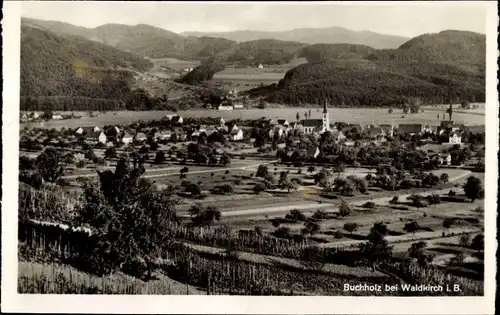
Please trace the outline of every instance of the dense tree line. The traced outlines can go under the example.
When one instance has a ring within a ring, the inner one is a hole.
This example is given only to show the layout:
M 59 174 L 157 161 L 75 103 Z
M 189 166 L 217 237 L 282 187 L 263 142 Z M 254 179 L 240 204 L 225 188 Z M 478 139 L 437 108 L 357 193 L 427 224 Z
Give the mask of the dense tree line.
M 313 44 L 315 45 L 308 46 L 302 49 L 299 56 L 307 59 L 307 61 L 311 63 L 325 60 L 346 59 L 363 59 L 373 53 L 375 49 L 371 47 L 363 45 L 341 44 Z
M 288 71 L 285 76 L 278 84 L 257 88 L 249 91 L 249 95 L 254 97 L 263 96 L 270 102 L 300 105 L 304 103 L 320 103 L 326 98 L 332 106 L 397 106 L 407 102 L 408 97 L 419 97 L 423 103 L 444 103 L 451 101 L 468 100 L 474 102 L 485 102 L 485 80 L 484 73 L 467 72 L 456 67 L 437 64 L 424 64 L 400 65 L 396 64 L 341 61 L 324 61 L 311 64 L 304 64 Z

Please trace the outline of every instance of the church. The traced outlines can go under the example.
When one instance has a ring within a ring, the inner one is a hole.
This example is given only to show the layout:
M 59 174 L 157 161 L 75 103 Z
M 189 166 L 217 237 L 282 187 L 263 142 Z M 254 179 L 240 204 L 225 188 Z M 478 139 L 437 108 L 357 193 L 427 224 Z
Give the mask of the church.
M 302 120 L 301 123 L 303 127 L 303 130 L 305 134 L 321 134 L 325 132 L 326 131 L 332 131 L 330 124 L 329 114 L 327 110 L 328 105 L 326 100 L 325 99 L 323 106 L 323 108 L 322 119 L 310 119 Z

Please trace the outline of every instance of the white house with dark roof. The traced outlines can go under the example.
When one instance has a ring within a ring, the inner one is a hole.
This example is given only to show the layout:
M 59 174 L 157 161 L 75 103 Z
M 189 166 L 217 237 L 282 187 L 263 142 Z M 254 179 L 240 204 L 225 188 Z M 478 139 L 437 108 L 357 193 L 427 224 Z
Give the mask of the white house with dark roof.
M 86 141 L 93 143 L 101 143 L 106 144 L 107 140 L 107 138 L 104 132 L 102 131 L 93 131 L 91 132 L 86 134 L 85 137 Z
M 140 132 L 135 135 L 134 140 L 138 142 L 143 142 L 147 140 L 147 136 L 144 133 Z
M 79 135 L 87 134 L 92 132 L 96 132 L 102 130 L 97 126 L 93 126 L 95 127 L 89 126 L 91 127 L 80 127 L 76 129 L 75 133 Z
M 449 143 L 452 144 L 461 144 L 462 142 L 462 138 L 460 133 L 456 132 L 452 132 L 449 137 Z
M 234 130 L 230 132 L 231 140 L 234 141 L 238 141 L 243 140 L 243 130 L 241 129 L 237 129 L 239 130 Z
M 128 133 L 125 133 L 121 139 L 122 143 L 124 143 L 126 145 L 132 142 L 133 140 L 133 136 Z

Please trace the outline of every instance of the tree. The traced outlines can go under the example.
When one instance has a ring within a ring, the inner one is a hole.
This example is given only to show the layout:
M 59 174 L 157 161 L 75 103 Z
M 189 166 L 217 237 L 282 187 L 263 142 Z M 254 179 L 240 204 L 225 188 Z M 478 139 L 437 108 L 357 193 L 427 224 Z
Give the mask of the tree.
M 484 191 L 482 185 L 481 180 L 473 176 L 472 176 L 468 178 L 466 183 L 463 187 L 465 194 L 465 196 L 473 202 L 473 201 L 477 199 L 481 199 L 484 195 Z
M 315 171 L 315 167 L 313 165 L 309 165 L 311 166 L 308 166 L 307 171 L 311 174 Z
M 466 247 L 470 246 L 470 240 L 471 242 L 470 236 L 469 234 L 465 234 L 461 236 L 459 242 L 460 245 Z
M 93 227 L 93 234 L 98 236 L 96 245 L 87 258 L 92 266 L 94 272 L 101 274 L 109 273 L 122 267 L 132 265 L 138 261 L 142 261 L 147 271 L 146 277 L 150 279 L 153 266 L 153 262 L 159 258 L 166 244 L 173 239 L 168 224 L 177 221 L 171 190 L 158 190 L 153 183 L 141 177 L 144 173 L 144 168 L 131 168 L 127 159 L 121 157 L 114 172 L 109 170 L 102 172 L 98 172 L 99 182 L 87 181 L 83 182 L 84 199 L 82 207 L 79 207 L 75 222 L 80 225 L 87 224 Z M 137 272 L 137 268 L 131 267 L 128 269 Z
M 368 242 L 362 243 L 359 248 L 364 257 L 366 262 L 370 263 L 374 271 L 378 264 L 388 262 L 392 257 L 392 247 L 388 246 L 388 242 L 385 240 L 385 236 L 389 233 L 387 227 L 382 222 L 378 222 L 372 227 L 368 236 Z
M 339 212 L 340 216 L 344 217 L 348 216 L 351 212 L 351 209 L 349 205 L 344 201 L 343 200 L 339 208 Z
M 188 211 L 191 217 L 191 218 L 195 217 L 199 215 L 204 211 L 204 207 L 200 204 L 198 203 L 191 206 Z
M 471 246 L 472 248 L 478 250 L 476 251 L 480 251 L 484 250 L 484 235 L 482 234 L 480 234 L 476 236 L 472 239 Z
M 63 165 L 62 157 L 60 153 L 56 149 L 52 148 L 46 148 L 37 158 L 35 163 L 37 172 L 42 177 L 44 181 L 54 183 L 62 176 L 64 172 Z
M 406 198 L 411 201 L 412 206 L 417 207 L 417 209 L 425 206 L 424 201 L 423 203 L 424 198 L 422 195 L 414 194 L 411 195 Z
M 322 187 L 327 187 L 330 185 L 331 175 L 329 171 L 327 170 L 321 170 L 321 171 L 317 173 L 314 176 L 314 182 Z
M 181 176 L 183 174 L 187 174 L 189 172 L 189 168 L 188 167 L 184 167 L 180 170 Z
M 162 151 L 157 151 L 156 155 L 155 156 L 155 163 L 160 164 L 165 162 L 166 160 L 165 153 Z
M 393 114 L 393 110 L 391 107 L 388 111 L 388 114 L 391 114 L 389 115 Z
M 294 209 L 290 211 L 290 213 L 285 216 L 286 219 L 295 222 L 301 221 L 305 221 L 306 219 L 305 215 L 299 210 L 298 209 Z
M 420 229 L 420 228 L 419 224 L 415 221 L 412 221 L 404 225 L 404 227 L 403 230 L 409 233 L 411 233 L 416 234 L 414 233 Z
M 442 173 L 440 176 L 440 181 L 444 183 L 447 183 L 449 180 L 449 175 L 446 173 Z
M 193 197 L 197 197 L 200 196 L 202 191 L 199 185 L 193 183 L 189 183 L 185 188 L 185 190 L 186 192 L 191 194 Z
M 222 164 L 224 166 L 229 165 L 231 163 L 231 159 L 229 155 L 227 154 L 223 154 L 220 158 L 220 164 Z
M 255 176 L 263 178 L 267 176 L 269 173 L 268 174 L 268 169 L 266 165 L 259 165 L 257 172 Z
M 431 255 L 427 255 L 425 254 L 425 250 L 427 246 L 427 243 L 423 241 L 419 241 L 421 242 L 413 243 L 411 246 L 408 251 L 409 258 L 410 257 L 416 259 L 418 264 L 423 267 L 427 266 L 431 261 L 432 263 L 432 257 Z
M 345 223 L 343 227 L 344 229 L 345 230 L 351 234 L 353 234 L 351 233 L 358 229 L 358 224 L 354 222 L 347 222 L 349 223 Z
M 258 194 L 266 189 L 265 185 L 262 183 L 256 183 L 253 188 L 254 193 L 257 194 Z
M 437 194 L 433 194 L 426 196 L 426 199 L 429 205 L 434 205 L 434 209 L 436 209 L 436 205 L 441 203 L 441 199 L 439 195 Z
M 114 147 L 110 147 L 105 150 L 104 155 L 105 159 L 110 159 L 115 158 L 117 157 L 117 153 L 115 148 Z
M 300 120 L 300 116 L 298 112 L 296 114 L 296 121 L 298 122 Z
M 394 196 L 389 202 L 389 204 L 394 205 L 398 203 L 399 199 L 399 198 L 398 196 Z
M 302 234 L 306 235 L 308 234 L 313 235 L 319 232 L 320 231 L 320 227 L 317 223 L 311 222 L 307 222 L 304 224 L 304 228 L 302 230 Z

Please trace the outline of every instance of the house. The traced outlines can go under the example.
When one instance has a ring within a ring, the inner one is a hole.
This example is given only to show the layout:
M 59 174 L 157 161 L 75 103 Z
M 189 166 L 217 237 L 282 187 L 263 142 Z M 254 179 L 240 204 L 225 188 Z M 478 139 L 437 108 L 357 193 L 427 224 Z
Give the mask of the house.
M 173 130 L 173 135 L 171 136 L 175 135 L 177 141 L 186 141 L 187 137 L 186 133 L 184 132 L 183 128 L 179 127 L 174 127 Z
M 259 64 L 258 67 L 259 69 L 263 69 L 264 68 L 262 64 Z
M 171 124 L 182 124 L 183 122 L 183 117 L 178 115 L 166 115 L 165 118 L 170 121 Z
M 425 125 L 422 129 L 422 133 L 428 133 L 432 134 L 436 132 L 437 129 L 434 127 L 430 125 Z
M 284 127 L 279 125 L 269 130 L 269 137 L 272 138 L 276 135 L 277 133 L 278 137 L 282 137 L 286 132 Z
M 293 122 L 289 123 L 288 127 L 289 127 L 293 129 L 301 129 L 303 127 L 302 124 L 301 124 L 298 122 Z
M 393 126 L 388 124 L 380 124 L 379 127 L 385 132 L 386 136 L 388 135 L 392 137 L 393 135 Z
M 431 160 L 437 160 L 439 165 L 451 165 L 451 155 L 449 154 L 433 153 L 428 155 L 428 159 Z
M 239 129 L 239 127 L 235 124 L 230 124 L 228 127 L 228 132 L 230 133 L 234 131 Z
M 208 126 L 203 132 L 207 137 L 211 135 L 212 134 L 217 131 L 216 128 L 217 127 L 212 126 Z
M 134 140 L 138 142 L 143 142 L 147 140 L 147 136 L 144 133 L 140 132 L 135 135 Z
M 54 114 L 53 116 L 52 114 L 52 119 L 55 120 L 61 120 L 63 119 L 62 115 L 58 114 Z
M 364 131 L 367 136 L 372 139 L 380 139 L 386 136 L 386 134 L 384 130 L 380 127 L 373 127 L 369 128 Z
M 307 151 L 307 157 L 311 158 L 315 158 L 320 154 L 320 150 L 318 146 L 312 146 L 314 147 L 310 147 Z
M 201 132 L 197 130 L 195 130 L 191 133 L 191 137 L 194 138 L 196 138 L 200 136 Z
M 122 138 L 121 141 L 126 145 L 127 145 L 133 141 L 133 136 L 128 133 L 125 133 Z
M 289 126 L 289 122 L 285 119 L 278 119 L 277 122 L 279 125 L 285 126 Z
M 233 141 L 238 141 L 243 140 L 243 130 L 241 129 L 236 129 L 238 130 L 233 130 L 230 134 L 232 142 Z
M 400 124 L 398 127 L 398 134 L 406 134 L 413 135 L 422 133 L 423 128 L 422 124 Z
M 301 123 L 302 127 L 303 125 L 303 130 L 305 134 L 310 134 L 317 133 L 322 130 L 321 129 L 323 125 L 323 120 L 321 119 L 309 119 L 305 120 L 302 120 Z
M 221 126 L 225 125 L 225 121 L 222 117 L 218 117 L 214 119 L 216 124 L 221 125 Z
M 102 131 L 92 131 L 94 132 L 87 133 L 86 136 L 86 141 L 90 142 L 91 143 L 101 143 L 106 144 L 107 140 L 107 138 L 104 132 Z
M 335 141 L 340 142 L 345 141 L 347 139 L 343 132 L 341 131 L 331 131 L 331 136 L 332 134 L 333 139 L 335 139 Z
M 462 141 L 461 136 L 458 132 L 454 132 L 450 134 L 449 139 L 449 143 L 452 144 L 461 144 Z
M 225 105 L 220 105 L 218 108 L 218 110 L 229 111 L 229 110 L 233 110 L 233 106 Z
M 96 126 L 94 127 L 80 127 L 76 129 L 75 133 L 79 135 L 82 135 L 87 134 L 92 132 L 96 132 L 102 130 L 98 127 Z
M 244 109 L 244 105 L 241 103 L 235 103 L 233 106 L 234 109 Z
M 217 131 L 224 133 L 228 133 L 228 127 L 224 125 L 221 125 L 216 127 Z
M 169 140 L 171 138 L 172 134 L 172 133 L 169 129 L 168 131 L 156 132 L 154 135 L 154 139 L 157 140 Z
M 198 132 L 201 133 L 206 131 L 207 129 L 207 125 L 202 124 L 198 129 Z

